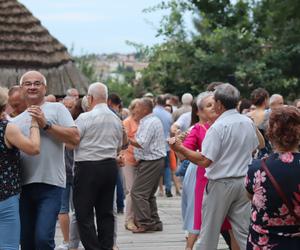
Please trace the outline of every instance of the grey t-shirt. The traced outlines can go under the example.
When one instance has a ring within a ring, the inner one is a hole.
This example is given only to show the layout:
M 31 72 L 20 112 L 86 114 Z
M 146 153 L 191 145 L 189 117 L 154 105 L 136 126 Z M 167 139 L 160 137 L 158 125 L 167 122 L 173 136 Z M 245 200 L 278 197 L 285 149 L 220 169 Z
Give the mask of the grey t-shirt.
M 47 133 L 46 131 L 40 130 L 41 140 L 40 155 L 31 156 L 21 151 L 21 160 L 22 182 L 23 185 L 34 183 L 45 183 L 61 187 L 65 187 L 66 183 L 66 174 L 64 156 L 64 143 L 57 140 Z M 53 103 L 45 102 L 41 107 L 47 120 L 51 123 L 65 127 L 74 127 L 75 125 L 70 113 L 61 103 Z M 25 136 L 30 136 L 31 117 L 27 111 L 25 111 L 11 121 L 17 125 Z

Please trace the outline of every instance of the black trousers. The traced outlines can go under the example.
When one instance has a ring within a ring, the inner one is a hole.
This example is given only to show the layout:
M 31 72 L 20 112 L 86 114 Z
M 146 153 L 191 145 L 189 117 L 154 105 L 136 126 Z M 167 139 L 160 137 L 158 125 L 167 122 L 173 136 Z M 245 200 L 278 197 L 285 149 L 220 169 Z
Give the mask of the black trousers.
M 113 202 L 114 196 L 114 192 L 117 178 L 118 168 L 115 159 L 108 159 L 100 161 L 89 161 L 75 162 L 74 189 L 74 194 L 73 199 L 76 217 L 78 222 L 79 232 L 83 245 L 86 250 L 111 250 L 113 246 L 114 228 Z M 97 231 L 96 229 L 94 221 L 94 209 L 96 214 Z

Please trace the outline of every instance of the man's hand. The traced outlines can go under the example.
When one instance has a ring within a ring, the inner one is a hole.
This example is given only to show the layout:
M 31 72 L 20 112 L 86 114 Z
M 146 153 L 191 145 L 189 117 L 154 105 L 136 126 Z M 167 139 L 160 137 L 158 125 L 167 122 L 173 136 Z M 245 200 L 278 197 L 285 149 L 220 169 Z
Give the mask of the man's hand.
M 117 159 L 117 163 L 119 167 L 124 167 L 125 163 L 125 160 L 123 154 L 120 154 L 118 155 L 116 161 Z
M 167 141 L 171 149 L 176 152 L 179 152 L 180 150 L 183 146 L 182 147 L 182 142 L 181 138 L 174 136 L 176 137 L 172 137 L 168 139 L 167 140 Z
M 46 125 L 47 121 L 45 117 L 44 113 L 41 109 L 40 106 L 33 105 L 28 108 L 28 111 L 32 117 L 36 120 L 40 128 L 44 128 Z

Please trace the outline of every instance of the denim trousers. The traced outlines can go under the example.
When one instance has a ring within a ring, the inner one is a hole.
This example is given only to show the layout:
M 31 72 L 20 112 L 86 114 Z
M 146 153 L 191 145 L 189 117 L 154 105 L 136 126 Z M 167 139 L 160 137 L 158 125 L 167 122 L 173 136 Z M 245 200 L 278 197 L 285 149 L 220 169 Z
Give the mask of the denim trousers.
M 0 201 L 0 249 L 3 250 L 19 250 L 20 230 L 19 206 L 19 195 L 14 195 L 2 201 Z
M 172 182 L 172 176 L 171 172 L 170 165 L 169 155 L 170 151 L 167 151 L 167 156 L 165 158 L 165 164 L 164 175 L 164 179 L 165 191 L 167 192 L 171 192 Z
M 120 167 L 118 170 L 117 183 L 116 182 L 117 191 L 117 202 L 116 200 L 117 206 L 117 210 L 119 211 L 124 209 L 124 197 L 125 199 L 123 184 L 123 175 L 122 170 Z
M 54 242 L 56 221 L 61 207 L 61 200 L 63 188 L 57 186 L 41 183 L 35 183 L 31 184 L 23 185 L 20 201 L 21 234 L 21 250 L 54 250 L 55 246 L 55 240 Z

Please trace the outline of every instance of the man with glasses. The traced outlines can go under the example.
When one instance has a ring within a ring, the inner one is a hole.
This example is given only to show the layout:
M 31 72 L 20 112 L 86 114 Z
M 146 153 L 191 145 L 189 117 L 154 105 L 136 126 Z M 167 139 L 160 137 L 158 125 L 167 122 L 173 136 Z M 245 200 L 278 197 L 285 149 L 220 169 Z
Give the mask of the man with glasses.
M 69 111 L 60 103 L 51 103 L 45 101 L 45 97 L 47 84 L 44 76 L 40 73 L 36 71 L 28 71 L 20 78 L 20 86 L 26 102 L 27 107 L 32 107 L 33 112 L 32 116 L 36 118 L 41 131 L 41 145 L 40 154 L 36 156 L 30 156 L 24 153 L 21 154 L 22 170 L 22 193 L 20 199 L 21 237 L 21 246 L 22 250 L 30 250 L 34 249 L 53 250 L 55 246 L 54 238 L 56 221 L 60 208 L 62 191 L 66 184 L 66 176 L 64 162 L 64 143 L 71 145 L 76 145 L 79 141 L 79 133 Z M 24 135 L 28 135 L 30 130 L 31 118 L 28 112 L 26 111 L 13 119 L 13 122 L 19 126 Z

